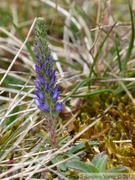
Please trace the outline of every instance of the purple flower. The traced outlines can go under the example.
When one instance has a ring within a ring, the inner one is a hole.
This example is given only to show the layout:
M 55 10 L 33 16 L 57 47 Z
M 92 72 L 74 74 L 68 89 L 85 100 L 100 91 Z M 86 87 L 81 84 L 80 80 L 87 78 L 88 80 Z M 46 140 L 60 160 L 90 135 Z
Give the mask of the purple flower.
M 45 82 L 45 90 L 49 90 L 50 88 L 49 83 L 47 82 Z
M 50 82 L 53 83 L 54 83 L 56 78 L 55 74 L 56 70 L 55 69 L 52 73 L 52 77 Z
M 36 60 L 39 61 L 40 61 L 40 57 L 37 55 L 35 55 Z
M 36 90 L 34 91 L 38 98 L 43 99 L 44 99 L 44 96 L 42 92 L 38 90 Z
M 57 134 L 56 127 L 58 127 L 53 125 L 58 123 L 57 116 L 59 112 L 60 112 L 64 105 L 64 102 L 58 102 L 58 97 L 60 93 L 58 90 L 58 86 L 56 83 L 56 70 L 54 70 L 54 60 L 52 56 L 51 57 L 51 52 L 48 46 L 47 37 L 46 27 L 46 23 L 44 19 L 40 17 L 41 18 L 37 18 L 35 30 L 35 34 L 34 49 L 34 55 L 36 62 L 35 68 L 37 77 L 34 81 L 36 88 L 34 92 L 36 96 L 34 99 L 35 103 L 39 109 L 43 112 L 45 117 L 46 117 L 46 122 L 44 127 L 47 132 L 48 130 L 48 137 L 52 146 L 52 148 L 56 148 L 57 146 Z
M 60 111 L 62 108 L 64 103 L 60 102 L 58 102 L 57 103 L 60 92 L 58 90 L 58 86 L 56 83 L 56 70 L 53 68 L 54 64 L 54 60 L 52 56 L 51 55 L 51 51 L 48 46 L 47 37 L 46 27 L 45 24 L 46 24 L 43 18 L 38 18 L 36 22 L 36 32 L 35 36 L 34 47 L 33 52 L 34 50 L 34 55 L 36 62 L 35 68 L 37 77 L 34 81 L 36 88 L 35 93 L 36 97 L 34 100 L 37 105 L 39 109 L 43 111 L 50 110 L 50 116 L 55 116 L 55 113 Z
M 36 96 L 34 99 L 35 104 L 38 106 L 39 106 L 41 102 L 39 100 Z
M 44 111 L 49 110 L 49 108 L 45 103 L 41 102 L 40 101 L 39 99 L 35 97 L 34 100 L 39 109 Z
M 57 83 L 53 90 L 53 93 L 52 100 L 57 100 L 60 93 L 59 91 L 58 93 L 58 86 Z
M 35 68 L 36 72 L 39 73 L 40 72 L 40 68 L 36 63 Z
M 61 111 L 62 107 L 63 109 L 64 103 L 62 102 L 57 102 L 55 108 L 56 112 L 57 112 Z
M 46 62 L 48 62 L 50 58 L 50 53 L 46 58 Z
M 44 78 L 39 74 L 37 76 L 40 82 L 43 83 L 45 82 Z
M 48 67 L 46 70 L 46 74 L 49 75 L 50 75 L 50 69 Z
M 36 62 L 35 69 L 38 74 L 39 73 L 44 65 L 41 61 L 40 63 L 37 64 Z
M 40 69 L 43 68 L 44 65 L 41 61 L 39 65 Z
M 41 86 L 39 81 L 38 80 L 34 80 L 35 86 L 38 88 L 42 87 Z

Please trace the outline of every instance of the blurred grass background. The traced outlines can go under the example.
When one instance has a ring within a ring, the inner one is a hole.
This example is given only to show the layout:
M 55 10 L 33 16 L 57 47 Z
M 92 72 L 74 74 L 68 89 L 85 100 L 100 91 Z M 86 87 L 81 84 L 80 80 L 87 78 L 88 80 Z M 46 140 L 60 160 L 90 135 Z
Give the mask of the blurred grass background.
M 119 0 L 95 0 L 51 0 L 0 0 L 0 85 L 0 139 L 0 167 L 1 173 L 0 178 L 11 178 L 17 175 L 18 179 L 21 175 L 28 179 L 36 177 L 45 179 L 54 178 L 61 176 L 68 179 L 78 178 L 78 173 L 75 169 L 84 170 L 79 167 L 70 163 L 66 166 L 67 159 L 75 155 L 78 161 L 87 163 L 93 159 L 96 155 L 105 151 L 108 156 L 106 170 L 117 167 L 127 167 L 126 172 L 134 172 L 135 156 L 135 92 L 134 88 L 135 74 L 134 26 L 135 1 Z M 58 150 L 54 154 L 50 148 L 46 143 L 47 132 L 44 131 L 44 126 L 43 119 L 33 103 L 33 92 L 34 88 L 33 81 L 35 74 L 34 66 L 35 62 L 33 54 L 34 24 L 35 17 L 42 17 L 46 20 L 49 43 L 54 58 L 56 62 L 58 81 L 62 93 L 60 97 L 66 101 L 65 107 L 60 114 L 60 123 L 58 132 L 62 132 L 58 138 L 60 142 L 58 147 L 62 150 Z M 64 169 L 56 164 L 65 160 Z M 76 150 L 71 150 L 70 155 L 68 154 L 71 144 Z M 44 154 L 46 160 L 41 162 L 41 154 Z M 87 143 L 94 140 L 94 147 Z M 18 169 L 15 171 L 15 164 L 18 164 Z M 98 160 L 106 157 L 98 156 Z M 52 154 L 48 156 L 47 149 Z M 90 125 L 98 119 L 97 123 Z M 82 156 L 76 155 L 82 152 Z M 35 156 L 36 152 L 40 156 Z M 81 147 L 77 146 L 78 142 Z M 62 152 L 67 153 L 65 156 Z M 61 152 L 62 156 L 58 156 Z M 29 168 L 29 173 L 26 172 Z M 22 50 L 19 51 L 22 46 Z

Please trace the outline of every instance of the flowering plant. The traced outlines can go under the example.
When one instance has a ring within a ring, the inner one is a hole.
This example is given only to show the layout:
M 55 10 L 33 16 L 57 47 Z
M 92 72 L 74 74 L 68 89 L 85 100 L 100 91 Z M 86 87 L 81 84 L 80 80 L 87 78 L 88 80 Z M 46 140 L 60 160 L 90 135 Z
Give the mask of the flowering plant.
M 42 18 L 38 18 L 36 22 L 35 35 L 34 50 L 34 54 L 36 62 L 35 68 L 37 76 L 37 79 L 33 81 L 35 82 L 36 90 L 34 91 L 36 96 L 34 100 L 37 106 L 44 114 L 46 118 L 46 127 L 47 131 L 50 131 L 50 140 L 53 148 L 56 147 L 56 131 L 55 126 L 57 121 L 56 121 L 58 114 L 61 110 L 63 107 L 64 103 L 62 102 L 58 102 L 58 98 L 60 93 L 58 90 L 58 84 L 56 84 L 56 71 L 53 67 L 54 63 L 54 61 L 51 55 L 51 52 L 48 46 L 47 32 L 46 27 L 45 20 Z

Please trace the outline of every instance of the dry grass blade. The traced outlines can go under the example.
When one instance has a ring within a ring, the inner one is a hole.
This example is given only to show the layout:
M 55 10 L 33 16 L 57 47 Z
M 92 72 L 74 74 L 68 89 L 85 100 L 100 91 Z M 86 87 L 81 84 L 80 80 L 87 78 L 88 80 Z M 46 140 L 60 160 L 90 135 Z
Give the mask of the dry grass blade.
M 4 80 L 12 67 L 14 64 L 18 56 L 25 45 L 26 41 L 27 43 L 28 38 L 30 35 L 31 31 L 32 31 L 36 21 L 36 17 L 35 20 L 34 20 L 32 25 L 30 29 L 26 38 L 21 47 L 14 58 L 12 62 L 8 68 L 6 72 L 0 82 L 0 86 Z

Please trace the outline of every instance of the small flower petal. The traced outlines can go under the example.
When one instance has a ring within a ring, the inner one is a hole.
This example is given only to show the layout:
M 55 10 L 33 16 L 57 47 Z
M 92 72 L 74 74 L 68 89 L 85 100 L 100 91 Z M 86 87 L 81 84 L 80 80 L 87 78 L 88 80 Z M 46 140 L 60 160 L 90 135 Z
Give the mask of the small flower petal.
M 40 72 L 40 68 L 36 63 L 35 68 L 36 72 L 39 73 Z
M 49 83 L 47 82 L 45 82 L 45 90 L 49 90 L 50 88 Z
M 55 108 L 56 112 L 57 112 L 61 111 L 62 107 L 63 109 L 64 103 L 62 102 L 57 102 Z
M 42 87 L 41 86 L 39 81 L 38 80 L 34 80 L 35 86 L 38 88 Z
M 46 58 L 46 62 L 48 62 L 50 58 L 50 53 Z
M 52 77 L 50 82 L 53 83 L 54 83 L 56 78 L 55 74 L 56 70 L 55 69 L 52 73 Z
M 39 109 L 44 111 L 49 110 L 49 108 L 45 103 L 41 102 L 40 101 L 36 96 L 34 99 L 35 103 L 38 107 Z
M 37 55 L 35 55 L 35 59 L 38 61 L 40 61 L 40 57 Z
M 34 99 L 35 104 L 38 106 L 39 106 L 41 102 L 39 100 L 36 96 Z
M 50 69 L 48 67 L 46 70 L 46 74 L 49 75 L 50 75 Z
M 44 103 L 39 103 L 41 104 L 37 107 L 40 109 L 44 111 L 49 110 L 49 107 Z
M 34 91 L 38 98 L 44 99 L 44 96 L 42 92 L 38 90 L 36 90 Z
M 39 66 L 42 70 L 42 68 L 44 65 L 41 61 L 40 63 Z
M 39 80 L 41 83 L 45 83 L 45 81 L 43 77 L 39 74 L 37 76 Z
M 57 83 L 53 89 L 53 93 L 56 92 L 58 92 L 58 85 Z
M 56 92 L 58 93 L 53 94 L 52 100 L 57 100 L 60 93 L 61 92 Z
M 57 100 L 60 93 L 59 91 L 58 93 L 58 86 L 57 83 L 53 90 L 53 93 L 52 100 Z

